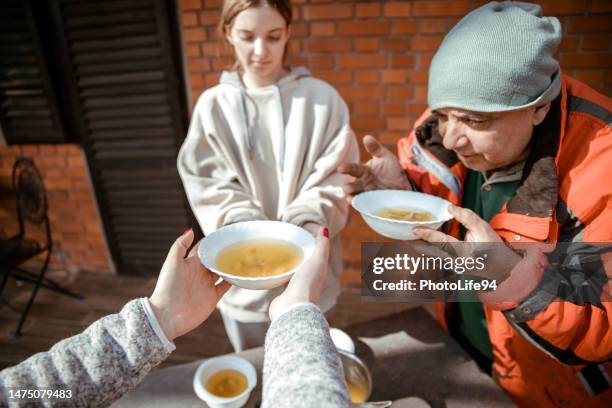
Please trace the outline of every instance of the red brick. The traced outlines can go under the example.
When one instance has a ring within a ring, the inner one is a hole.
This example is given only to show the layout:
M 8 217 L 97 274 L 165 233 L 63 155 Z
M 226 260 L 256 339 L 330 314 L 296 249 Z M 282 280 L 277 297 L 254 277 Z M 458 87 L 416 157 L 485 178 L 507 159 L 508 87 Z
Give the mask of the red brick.
M 568 32 L 572 33 L 575 32 L 591 32 L 612 31 L 612 17 L 605 15 L 600 16 L 589 16 L 571 17 L 568 29 Z
M 300 54 L 302 48 L 300 42 L 295 40 L 291 40 L 288 44 L 287 53 L 293 55 Z
M 445 33 L 446 29 L 445 20 L 443 19 L 438 18 L 434 19 L 419 19 L 419 33 L 424 34 L 432 34 Z
M 311 59 L 311 68 L 316 70 L 317 69 L 330 69 L 334 68 L 335 64 L 335 60 L 334 57 L 328 56 L 312 56 Z
M 591 0 L 591 5 L 590 3 L 589 11 L 595 13 L 608 13 L 612 12 L 612 2 L 609 0 Z
M 300 22 L 296 22 L 291 24 L 291 37 L 301 38 L 303 37 L 307 37 L 309 34 L 309 25 L 306 23 Z
M 233 55 L 233 51 L 230 45 L 224 42 L 206 42 L 201 44 L 202 56 L 210 56 L 214 57 L 223 56 L 229 56 Z
M 56 189 L 59 190 L 70 190 L 72 186 L 70 180 L 66 179 L 47 179 L 49 180 L 45 180 L 45 185 L 48 190 Z M 57 202 L 53 204 L 56 206 L 61 202 Z M 71 203 L 68 203 L 71 207 L 75 204 Z
M 415 100 L 418 102 L 426 102 L 427 100 L 427 96 L 428 90 L 427 86 L 417 86 L 413 89 L 415 89 Z
M 187 44 L 186 47 L 186 52 L 188 57 L 198 57 L 201 55 L 200 52 L 200 45 L 196 43 L 192 43 L 194 44 Z
M 198 16 L 196 12 L 183 12 L 181 15 L 181 19 L 183 27 L 191 27 L 196 26 L 199 24 L 198 20 Z
M 608 70 L 605 75 L 605 83 L 608 84 L 612 84 L 612 71 L 610 70 Z
M 411 19 L 403 19 L 399 20 L 392 20 L 392 27 L 391 34 L 408 34 L 412 35 L 417 33 L 417 24 L 415 20 Z
M 414 2 L 412 12 L 414 16 L 463 16 L 468 13 L 467 1 L 434 1 L 426 0 L 424 1 L 418 1 Z
M 361 131 L 378 131 L 385 128 L 385 119 L 380 117 L 372 116 L 367 117 L 361 117 L 355 118 L 354 116 L 351 120 L 351 126 L 354 130 Z
M 431 61 L 433 57 L 433 54 L 420 54 L 419 57 L 419 67 L 422 68 L 429 68 Z
M 580 41 L 580 36 L 574 36 L 566 35 L 564 36 L 563 36 L 559 47 L 559 51 L 564 52 L 572 51 L 576 51 L 578 48 Z
M 377 98 L 383 98 L 385 93 L 385 87 L 371 87 L 349 86 L 342 86 L 337 88 L 342 96 L 346 99 L 350 101 L 363 100 L 369 101 L 373 100 Z
M 223 1 L 224 0 L 203 0 L 204 8 L 211 9 L 221 8 Z
M 590 71 L 592 70 L 586 71 L 582 71 L 580 70 L 575 73 L 575 78 L 586 83 L 590 85 L 599 85 L 605 83 L 605 75 L 603 71 L 598 70 Z
M 380 50 L 380 40 L 376 38 L 355 38 L 355 51 L 360 52 L 375 52 Z
M 84 169 L 85 167 L 85 163 L 82 157 L 76 156 L 69 156 L 67 157 L 66 158 L 66 164 L 68 168 L 72 170 L 77 169 Z
M 381 9 L 380 4 L 374 3 L 360 3 L 356 5 L 356 17 L 378 17 L 381 13 Z
M 387 91 L 388 99 L 395 100 L 411 100 L 413 95 L 412 90 L 409 86 L 403 85 L 397 85 L 399 86 L 389 87 Z
M 402 103 L 384 103 L 382 106 L 382 110 L 383 114 L 388 115 L 403 115 L 405 111 L 405 105 Z
M 306 20 L 331 20 L 351 18 L 353 14 L 353 4 L 332 4 L 330 5 L 314 5 L 304 6 L 303 11 L 305 21 Z
M 382 76 L 382 82 L 388 84 L 403 84 L 407 82 L 407 72 L 404 70 L 389 70 L 387 71 L 383 71 Z
M 396 38 L 385 38 L 384 41 L 384 50 L 387 51 L 405 51 L 409 50 L 410 46 L 409 44 L 409 40 Z
M 413 115 L 418 116 L 422 115 L 423 113 L 427 108 L 427 104 L 422 104 L 415 103 L 408 105 L 408 113 Z
M 221 12 L 219 11 L 213 10 L 215 11 L 204 11 L 200 12 L 200 20 L 203 26 L 204 25 L 210 26 L 215 25 L 215 26 L 219 24 L 221 16 Z
M 40 154 L 43 155 L 52 155 L 56 154 L 57 151 L 55 145 L 47 144 L 43 144 L 45 145 L 39 145 Z
M 206 87 L 216 86 L 219 82 L 220 77 L 221 73 L 219 72 L 213 72 L 215 73 L 211 73 L 204 75 L 204 83 Z
M 427 84 L 428 76 L 428 72 L 426 71 L 413 71 L 409 73 L 409 82 L 413 84 Z
M 22 151 L 24 155 L 32 157 L 37 156 L 39 153 L 38 145 L 23 145 L 22 147 Z
M 364 36 L 369 35 L 385 35 L 389 33 L 390 29 L 389 22 L 377 20 L 365 20 L 357 22 L 350 22 L 338 23 L 337 30 L 338 35 Z
M 196 10 L 201 9 L 202 5 L 200 0 L 180 0 L 179 6 L 181 10 Z
M 538 2 L 542 7 L 543 11 L 543 15 L 553 15 L 557 16 L 561 15 L 582 14 L 586 11 L 586 0 L 539 0 Z
M 358 71 L 355 73 L 356 81 L 359 84 L 378 84 L 380 81 L 380 73 L 377 71 Z
M 395 69 L 396 68 L 413 68 L 415 64 L 415 60 L 414 56 L 410 55 L 397 55 L 397 54 L 392 56 L 391 67 Z
M 300 7 L 293 5 L 292 8 L 292 17 L 293 21 L 296 21 L 301 20 L 301 16 Z
M 336 28 L 334 23 L 320 22 L 314 22 L 310 24 L 310 28 L 312 36 L 316 36 L 327 37 L 335 35 Z
M 211 67 L 210 62 L 207 58 L 198 58 L 196 59 L 192 59 L 188 60 L 188 68 L 190 73 L 195 72 L 209 72 Z
M 378 108 L 377 103 L 373 102 L 359 102 L 354 104 L 354 108 L 353 111 L 355 114 L 362 115 L 376 115 L 378 112 Z
M 339 68 L 381 68 L 386 66 L 387 62 L 387 55 L 367 55 L 353 54 L 351 55 L 339 55 L 337 58 Z
M 570 68 L 608 68 L 612 67 L 612 60 L 609 53 L 580 53 L 582 54 L 566 55 L 560 55 L 560 63 L 562 67 L 566 69 Z
M 412 121 L 404 117 L 388 117 L 386 120 L 386 128 L 390 130 L 399 130 L 408 132 L 412 126 Z
M 326 53 L 344 53 L 352 51 L 352 41 L 349 39 L 332 39 L 318 40 L 308 40 L 304 42 L 306 52 L 317 53 L 315 52 Z
M 605 50 L 609 49 L 610 45 L 610 38 L 611 38 L 609 34 L 600 34 L 598 35 L 584 35 L 583 42 L 583 49 L 588 50 Z
M 379 132 L 379 141 L 383 144 L 389 146 L 393 149 L 396 145 L 398 140 L 403 137 L 408 135 L 406 133 L 402 132 L 394 132 L 387 131 L 383 132 Z
M 289 66 L 309 66 L 309 60 L 307 57 L 297 56 L 288 55 L 287 61 Z M 310 66 L 315 69 L 323 68 L 325 67 L 320 67 L 313 65 Z M 329 68 L 333 68 L 333 64 L 331 67 L 326 67 Z
M 414 51 L 436 51 L 442 41 L 443 37 L 441 36 L 418 36 L 411 38 L 411 49 Z
M 235 60 L 233 56 L 222 56 L 224 57 L 214 59 L 213 62 L 213 70 L 216 71 L 220 71 L 228 69 L 233 65 Z
M 314 76 L 321 79 L 334 85 L 351 84 L 352 82 L 352 71 L 337 71 L 321 70 L 313 72 Z
M 199 74 L 191 74 L 190 77 L 190 82 L 191 86 L 198 87 L 200 87 L 204 85 L 204 79 L 203 75 Z
M 410 15 L 410 3 L 406 2 L 401 2 L 385 2 L 383 12 L 384 16 L 391 17 L 405 17 Z
M 197 28 L 188 28 L 184 30 L 185 39 L 187 43 L 194 42 L 199 42 L 203 41 L 207 39 L 207 36 L 205 31 L 204 28 L 200 27 L 195 27 Z

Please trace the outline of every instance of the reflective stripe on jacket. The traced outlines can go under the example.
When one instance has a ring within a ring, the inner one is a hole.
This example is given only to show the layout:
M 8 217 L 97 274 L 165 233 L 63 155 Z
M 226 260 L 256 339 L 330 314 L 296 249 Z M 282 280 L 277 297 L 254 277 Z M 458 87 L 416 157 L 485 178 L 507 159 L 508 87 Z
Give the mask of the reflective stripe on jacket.
M 531 153 L 527 160 L 521 184 L 515 194 L 491 220 L 490 224 L 504 240 L 514 245 L 526 242 L 574 242 L 573 249 L 567 256 L 568 271 L 548 275 L 546 291 L 541 285 L 514 309 L 502 311 L 485 306 L 489 334 L 494 352 L 494 377 L 519 406 L 612 406 L 612 388 L 591 397 L 578 373 L 586 367 L 612 371 L 612 286 L 612 257 L 610 252 L 601 254 L 600 267 L 594 272 L 580 267 L 580 259 L 593 248 L 589 243 L 612 241 L 612 101 L 577 80 L 564 76 L 561 94 L 552 104 L 544 122 L 534 129 Z M 462 184 L 467 171 L 453 152 L 443 148 L 436 121 L 427 110 L 418 120 L 412 133 L 398 142 L 399 158 L 409 177 L 421 191 L 440 196 L 456 204 L 461 204 Z M 440 323 L 447 329 L 449 305 L 438 304 L 436 309 Z M 598 301 L 586 302 L 581 294 L 586 290 L 599 295 Z M 451 234 L 458 237 L 459 225 L 455 220 L 448 227 Z M 551 286 L 556 290 L 557 296 L 549 295 Z

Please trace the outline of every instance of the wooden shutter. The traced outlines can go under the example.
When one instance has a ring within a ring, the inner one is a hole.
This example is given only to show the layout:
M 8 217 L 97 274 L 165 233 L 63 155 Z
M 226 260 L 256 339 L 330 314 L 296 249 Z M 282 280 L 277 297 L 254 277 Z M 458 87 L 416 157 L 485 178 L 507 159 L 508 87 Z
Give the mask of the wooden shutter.
M 46 61 L 39 42 L 38 28 L 34 21 L 29 2 L 20 0 L 3 0 L 0 6 L 0 122 L 3 132 L 8 143 L 60 143 L 65 141 L 64 131 L 58 110 L 55 95 L 50 79 Z
M 171 244 L 189 224 L 190 213 L 176 168 L 176 156 L 186 131 L 187 115 L 185 89 L 178 56 L 180 44 L 176 35 L 175 17 L 176 5 L 173 1 L 151 0 L 57 0 L 52 12 L 61 25 L 66 51 L 64 58 L 72 71 L 70 89 L 72 100 L 77 101 L 81 119 L 78 125 L 87 155 L 112 254 L 121 274 L 156 275 Z

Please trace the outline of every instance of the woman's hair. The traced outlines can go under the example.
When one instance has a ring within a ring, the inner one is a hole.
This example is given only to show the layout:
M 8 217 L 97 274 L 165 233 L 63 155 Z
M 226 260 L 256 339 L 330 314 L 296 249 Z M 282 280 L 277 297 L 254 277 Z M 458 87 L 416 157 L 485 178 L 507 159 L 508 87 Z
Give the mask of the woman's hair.
M 239 13 L 251 7 L 256 7 L 267 4 L 273 8 L 282 16 L 286 23 L 286 27 L 290 25 L 292 21 L 292 11 L 291 0 L 224 0 L 219 24 L 218 28 L 222 37 L 225 39 L 234 20 Z M 234 65 L 234 69 L 238 68 L 238 61 Z M 285 45 L 285 54 L 286 56 L 287 50 L 287 45 Z
M 239 13 L 251 7 L 255 7 L 267 4 L 276 10 L 284 19 L 288 27 L 292 21 L 292 9 L 290 0 L 224 0 L 219 26 L 219 30 L 224 37 L 228 34 L 228 30 L 236 17 Z

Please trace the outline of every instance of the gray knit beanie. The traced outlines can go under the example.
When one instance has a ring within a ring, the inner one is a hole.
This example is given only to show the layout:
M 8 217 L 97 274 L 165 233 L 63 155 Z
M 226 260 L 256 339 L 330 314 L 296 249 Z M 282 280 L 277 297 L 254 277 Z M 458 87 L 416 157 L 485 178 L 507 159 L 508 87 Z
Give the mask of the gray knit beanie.
M 429 72 L 428 103 L 431 110 L 443 108 L 457 108 L 481 112 L 497 112 L 517 110 L 550 102 L 558 96 L 561 86 L 559 65 L 554 56 L 561 39 L 561 25 L 556 17 L 543 17 L 540 5 L 507 1 L 489 3 L 469 13 L 447 34 L 432 61 Z

